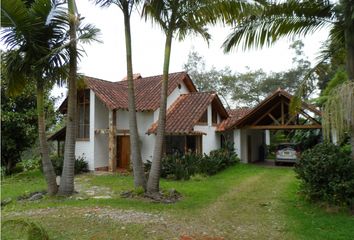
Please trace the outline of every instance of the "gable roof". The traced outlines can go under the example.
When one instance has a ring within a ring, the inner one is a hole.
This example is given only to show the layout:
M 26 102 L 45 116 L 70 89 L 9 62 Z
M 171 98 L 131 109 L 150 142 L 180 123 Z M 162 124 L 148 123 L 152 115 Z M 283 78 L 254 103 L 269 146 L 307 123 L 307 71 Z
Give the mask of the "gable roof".
M 196 93 L 183 94 L 171 105 L 167 112 L 166 119 L 166 129 L 165 127 L 166 134 L 185 134 L 189 135 L 196 134 L 203 134 L 203 133 L 194 131 L 194 127 L 197 123 L 210 104 L 213 103 L 217 108 L 218 113 L 224 118 L 228 118 L 228 115 L 216 93 L 212 92 L 194 92 Z M 156 121 L 147 132 L 149 134 L 156 133 L 158 125 Z
M 251 108 L 250 108 L 244 107 L 246 108 L 232 109 L 227 110 L 229 117 L 223 121 L 219 124 L 217 130 L 218 132 L 227 130 L 228 129 L 234 125 L 241 119 L 246 115 L 253 109 Z
M 84 79 L 87 89 L 91 89 L 102 102 L 110 109 L 121 109 L 128 110 L 128 81 L 124 81 L 112 82 L 86 76 Z M 138 77 L 136 75 L 134 79 L 135 88 L 136 108 L 137 111 L 154 111 L 159 108 L 160 102 L 161 85 L 163 76 L 161 75 L 153 76 L 144 78 Z M 181 83 L 185 84 L 190 92 L 197 92 L 196 88 L 189 76 L 186 72 L 169 73 L 168 95 L 172 93 Z M 66 103 L 65 99 L 59 110 L 65 109 L 63 107 Z
M 271 94 L 250 111 L 232 125 L 231 125 L 226 129 L 241 128 L 250 125 L 254 122 L 258 122 L 264 119 L 267 112 L 276 110 L 281 107 L 280 101 L 283 99 L 288 104 L 284 104 L 284 112 L 287 113 L 289 112 L 289 107 L 288 105 L 293 97 L 293 96 L 286 91 L 280 88 L 279 88 Z M 301 107 L 300 111 L 306 110 L 310 111 L 316 115 L 320 116 L 322 112 L 314 106 L 302 101 L 301 103 Z M 268 125 L 268 122 L 264 122 L 263 125 Z M 278 116 L 272 116 L 276 118 Z M 271 118 L 270 121 L 274 121 Z M 279 114 L 281 114 L 279 110 Z M 289 128 L 290 130 L 290 125 Z

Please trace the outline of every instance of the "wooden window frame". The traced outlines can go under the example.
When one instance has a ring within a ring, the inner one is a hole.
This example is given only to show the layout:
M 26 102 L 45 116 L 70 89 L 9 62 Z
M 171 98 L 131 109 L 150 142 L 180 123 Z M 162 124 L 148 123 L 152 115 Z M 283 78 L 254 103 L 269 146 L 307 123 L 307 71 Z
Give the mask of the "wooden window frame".
M 78 116 L 77 117 L 77 135 L 76 140 L 79 141 L 89 141 L 90 139 L 90 90 L 86 89 L 84 90 L 78 91 L 77 102 L 77 112 Z M 88 114 L 88 123 L 85 123 L 85 119 L 86 114 Z M 80 135 L 80 133 L 82 128 L 84 128 L 83 131 L 83 136 Z M 83 112 L 82 116 L 80 114 L 81 108 L 83 108 Z M 88 128 L 87 136 L 86 137 L 86 133 L 85 128 Z M 84 119 L 81 123 L 81 117 L 83 117 Z
M 204 113 L 202 115 L 200 119 L 198 120 L 197 125 L 208 125 L 208 110 L 206 109 Z
M 217 110 L 213 107 L 212 108 L 212 125 L 215 126 L 218 124 L 218 114 Z

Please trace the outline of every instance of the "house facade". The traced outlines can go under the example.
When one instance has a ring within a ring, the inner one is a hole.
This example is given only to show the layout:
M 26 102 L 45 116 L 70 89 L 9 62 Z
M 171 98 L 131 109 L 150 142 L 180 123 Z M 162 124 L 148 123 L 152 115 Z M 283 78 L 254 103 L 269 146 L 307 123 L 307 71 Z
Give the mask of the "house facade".
M 278 90 L 253 109 L 245 108 L 226 110 L 215 92 L 198 92 L 188 74 L 183 72 L 169 74 L 166 124 L 165 153 L 168 154 L 192 152 L 202 154 L 207 154 L 211 151 L 221 148 L 225 141 L 230 141 L 234 143 L 235 150 L 242 162 L 253 162 L 259 160 L 259 148 L 266 144 L 265 129 L 281 129 L 287 127 L 296 127 L 295 118 L 288 115 L 284 116 L 290 98 L 284 91 Z M 105 170 L 114 171 L 118 169 L 130 169 L 130 140 L 127 83 L 126 79 L 116 82 L 112 82 L 84 76 L 85 88 L 78 91 L 78 102 L 77 115 L 78 123 L 76 147 L 76 156 L 83 156 L 87 160 L 90 171 Z M 143 78 L 139 75 L 134 75 L 137 119 L 138 130 L 143 161 L 151 161 L 155 142 L 159 112 L 160 92 L 162 79 L 162 75 Z M 63 140 L 64 128 L 49 138 L 51 140 Z M 62 113 L 66 114 L 66 99 L 59 109 Z M 282 125 L 274 118 L 281 119 Z M 283 125 L 286 118 L 287 125 Z M 310 127 L 319 127 L 312 124 Z M 278 104 L 284 99 L 284 103 Z

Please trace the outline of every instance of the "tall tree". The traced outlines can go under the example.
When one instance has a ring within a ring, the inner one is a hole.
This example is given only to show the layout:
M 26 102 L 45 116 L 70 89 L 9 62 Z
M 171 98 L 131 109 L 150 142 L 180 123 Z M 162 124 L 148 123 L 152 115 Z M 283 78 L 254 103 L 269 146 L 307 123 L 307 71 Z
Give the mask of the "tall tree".
M 59 190 L 58 194 L 64 196 L 73 194 L 74 190 L 74 174 L 75 154 L 75 150 L 77 130 L 76 110 L 77 108 L 77 49 L 76 28 L 79 23 L 79 18 L 77 12 L 75 0 L 67 0 L 68 8 L 69 32 L 70 41 L 69 46 L 69 64 L 68 87 L 68 105 L 67 109 L 66 130 L 64 152 L 64 159 L 63 168 Z
M 186 35 L 191 32 L 201 35 L 204 39 L 209 40 L 210 37 L 205 28 L 205 24 L 198 19 L 198 8 L 199 8 L 206 3 L 202 1 L 174 0 L 153 0 L 145 2 L 143 12 L 145 19 L 149 18 L 160 26 L 166 35 L 164 55 L 163 76 L 161 90 L 160 104 L 157 133 L 153 155 L 152 164 L 147 185 L 147 193 L 153 196 L 159 193 L 159 185 L 161 162 L 165 132 L 167 98 L 167 95 L 169 70 L 172 41 L 173 37 L 178 36 L 180 40 L 183 40 Z
M 2 137 L 1 146 L 1 168 L 4 169 L 6 174 L 12 173 L 15 166 L 21 160 L 21 156 L 23 152 L 33 146 L 37 140 L 38 134 L 37 120 L 36 103 L 35 86 L 33 85 L 26 87 L 20 95 L 16 96 L 9 96 L 7 93 L 7 83 L 6 78 L 2 72 L 1 80 L 1 139 Z
M 54 195 L 57 191 L 56 178 L 53 167 L 49 158 L 49 153 L 48 144 L 46 138 L 46 130 L 44 108 L 45 87 L 51 87 L 54 81 L 62 78 L 65 74 L 65 65 L 59 64 L 63 61 L 62 56 L 53 54 L 54 49 L 61 45 L 66 34 L 62 30 L 62 23 L 58 18 L 60 14 L 58 6 L 54 1 L 48 0 L 23 1 L 17 0 L 4 0 L 1 4 L 1 25 L 3 28 L 2 40 L 10 50 L 4 56 L 4 73 L 7 79 L 10 94 L 15 94 L 21 92 L 26 85 L 26 82 L 31 81 L 36 84 L 38 127 L 41 157 L 44 173 L 48 188 L 48 195 Z
M 144 168 L 141 155 L 141 150 L 137 123 L 135 94 L 135 90 L 133 76 L 133 72 L 131 34 L 130 20 L 132 11 L 134 7 L 138 6 L 139 1 L 135 0 L 95 0 L 96 4 L 100 5 L 102 7 L 107 7 L 113 4 L 119 7 L 123 14 L 124 18 L 126 49 L 127 74 L 128 90 L 128 103 L 129 117 L 130 141 L 132 149 L 132 158 L 134 178 L 134 183 L 135 187 L 142 187 L 146 190 L 146 181 L 144 172 Z
M 160 103 L 158 124 L 157 133 L 153 155 L 152 164 L 147 185 L 147 190 L 148 194 L 153 195 L 157 194 L 159 190 L 160 169 L 165 133 L 168 80 L 169 69 L 172 41 L 173 37 L 178 37 L 179 40 L 183 40 L 188 34 L 192 33 L 201 35 L 204 39 L 209 40 L 210 36 L 205 27 L 207 23 L 214 24 L 219 20 L 224 21 L 228 21 L 231 16 L 239 14 L 241 15 L 243 11 L 247 12 L 248 4 L 244 1 L 201 0 L 151 0 L 145 2 L 143 10 L 143 15 L 146 19 L 150 18 L 154 24 L 155 23 L 162 28 L 166 36 L 164 55 L 163 74 Z
M 270 45 L 282 37 L 305 36 L 325 27 L 329 27 L 330 31 L 329 38 L 334 45 L 338 47 L 344 44 L 345 48 L 347 74 L 350 82 L 354 82 L 354 7 L 353 0 L 341 0 L 337 2 L 333 2 L 328 0 L 315 1 L 305 0 L 290 0 L 285 2 L 262 1 L 261 11 L 258 11 L 255 15 L 236 20 L 233 32 L 229 35 L 223 45 L 226 52 L 230 51 L 233 47 L 242 45 L 244 49 L 252 47 L 262 47 L 266 45 Z M 353 120 L 349 120 L 350 129 L 352 141 L 352 157 L 354 161 L 354 124 Z M 346 87 L 353 87 L 351 83 Z M 353 107 L 352 104 L 346 107 Z M 339 109 L 332 109 L 333 112 Z
M 80 20 L 81 20 L 77 10 L 75 0 L 68 0 L 67 2 L 68 10 L 67 19 L 69 27 L 68 33 L 69 37 L 68 48 L 69 63 L 68 82 L 68 104 L 66 122 L 66 131 L 64 151 L 64 162 L 60 185 L 58 194 L 65 196 L 70 195 L 74 193 L 74 174 L 75 154 L 75 150 L 77 131 L 77 120 L 76 116 L 77 102 L 77 64 L 81 49 L 77 49 L 78 42 L 90 43 L 92 41 L 97 41 L 97 35 L 99 34 L 99 30 L 90 24 L 82 25 Z
M 219 70 L 214 67 L 206 69 L 206 63 L 204 58 L 194 51 L 189 53 L 187 62 L 184 66 L 184 68 L 189 74 L 195 82 L 198 89 L 202 91 L 216 91 L 220 97 L 221 96 L 225 103 L 230 103 L 231 106 L 238 107 L 250 107 L 254 106 L 264 99 L 267 96 L 278 88 L 284 89 L 293 94 L 300 85 L 305 77 L 309 75 L 308 73 L 311 68 L 310 64 L 303 50 L 303 43 L 300 41 L 295 41 L 289 46 L 294 52 L 293 63 L 293 67 L 286 71 L 265 73 L 262 69 L 253 70 L 247 69 L 247 71 L 243 73 L 234 72 L 228 67 Z M 314 88 L 313 83 L 308 88 L 308 93 L 312 92 Z M 315 80 L 315 74 L 310 74 L 311 78 Z M 315 81 L 308 81 L 309 83 Z

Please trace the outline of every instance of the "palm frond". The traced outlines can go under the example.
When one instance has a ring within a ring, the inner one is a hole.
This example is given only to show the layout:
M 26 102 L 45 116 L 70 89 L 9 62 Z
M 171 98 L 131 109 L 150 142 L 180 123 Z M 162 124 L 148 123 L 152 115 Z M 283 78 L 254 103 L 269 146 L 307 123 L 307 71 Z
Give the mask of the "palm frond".
M 224 51 L 228 52 L 235 47 L 242 46 L 243 50 L 250 48 L 261 48 L 264 46 L 269 46 L 273 44 L 282 37 L 291 38 L 298 36 L 305 36 L 327 26 L 335 24 L 335 18 L 333 14 L 333 5 L 326 1 L 322 1 L 318 2 L 310 1 L 291 0 L 280 4 L 271 3 L 262 5 L 263 10 L 257 14 L 235 20 L 236 25 L 223 44 Z

